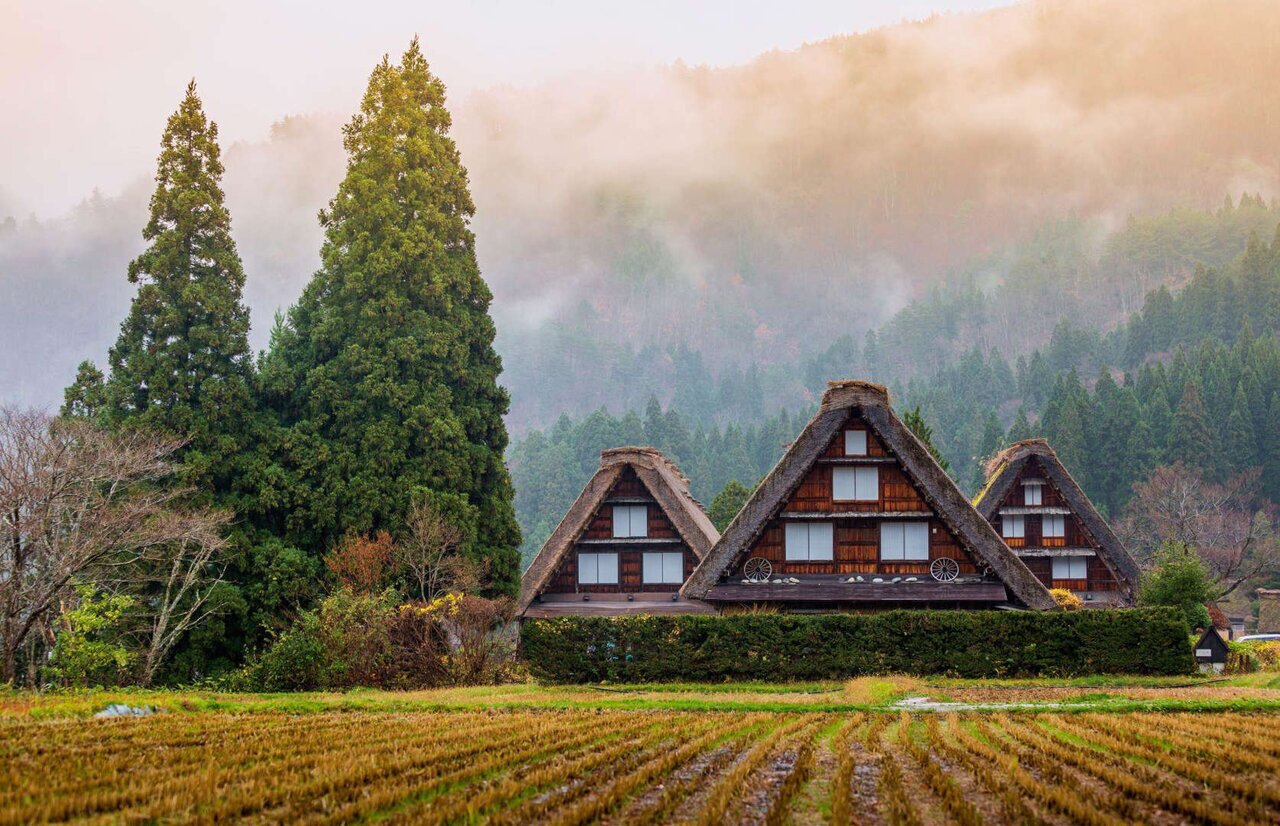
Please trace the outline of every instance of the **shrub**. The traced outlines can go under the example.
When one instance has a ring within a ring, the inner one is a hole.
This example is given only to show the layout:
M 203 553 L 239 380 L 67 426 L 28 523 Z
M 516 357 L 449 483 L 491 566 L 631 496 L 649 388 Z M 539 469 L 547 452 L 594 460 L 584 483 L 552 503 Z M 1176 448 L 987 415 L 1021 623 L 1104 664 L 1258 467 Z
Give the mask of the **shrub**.
M 1050 594 L 1060 608 L 1069 611 L 1080 610 L 1083 606 L 1083 602 L 1078 596 L 1067 589 L 1059 588 L 1050 589 Z
M 1259 670 L 1259 659 L 1257 654 L 1248 643 L 1228 642 L 1229 649 L 1225 665 L 1224 672 L 1228 674 L 1238 674 L 1251 673 Z
M 266 690 L 300 690 L 355 687 L 412 688 L 501 682 L 511 674 L 516 648 L 507 631 L 513 610 L 509 600 L 491 601 L 477 596 L 450 594 L 428 603 L 396 604 L 393 591 L 378 595 L 357 594 L 344 587 L 323 600 L 316 611 L 306 613 L 244 672 L 242 684 Z
M 569 617 L 523 622 L 520 646 L 533 675 L 546 681 L 566 683 L 607 681 L 634 682 L 839 679 L 868 674 L 900 673 L 978 678 L 1081 675 L 1111 673 L 1150 674 L 1188 674 L 1196 670 L 1185 618 L 1174 608 L 1064 612 L 962 611 L 894 611 L 876 614 L 685 616 Z
M 319 616 L 313 612 L 306 612 L 293 625 L 279 636 L 265 653 L 245 669 L 246 685 L 240 685 L 233 679 L 232 684 L 249 690 L 284 691 L 309 690 L 321 687 L 324 682 L 324 650 L 321 640 Z
M 1208 568 L 1193 547 L 1169 540 L 1157 550 L 1155 558 L 1156 567 L 1144 575 L 1140 591 L 1140 603 L 1146 606 L 1172 606 L 1182 610 L 1190 628 L 1207 628 L 1212 624 L 1205 604 L 1215 598 Z
M 46 680 L 68 686 L 115 685 L 127 680 L 129 667 L 136 661 L 136 653 L 126 645 L 129 614 L 137 603 L 131 596 L 102 594 L 92 584 L 75 587 L 77 605 L 59 616 L 55 641 L 48 663 L 42 671 Z

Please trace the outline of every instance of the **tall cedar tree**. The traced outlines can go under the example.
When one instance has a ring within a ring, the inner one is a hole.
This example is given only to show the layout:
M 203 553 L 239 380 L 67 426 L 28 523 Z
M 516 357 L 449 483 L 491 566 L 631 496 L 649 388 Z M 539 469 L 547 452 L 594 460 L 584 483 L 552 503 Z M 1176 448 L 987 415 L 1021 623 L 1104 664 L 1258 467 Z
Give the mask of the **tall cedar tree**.
M 182 455 L 185 481 L 205 490 L 227 489 L 238 453 L 243 449 L 252 403 L 250 383 L 249 312 L 241 300 L 245 276 L 230 230 L 230 218 L 219 183 L 223 174 L 216 124 L 206 118 L 193 79 L 178 110 L 169 118 L 163 136 L 149 218 L 142 235 L 150 245 L 128 265 L 128 279 L 139 287 L 109 358 L 111 368 L 100 405 L 107 424 L 146 427 L 190 439 Z M 77 404 L 84 413 L 99 405 L 91 384 L 101 376 L 89 365 L 81 365 L 76 384 L 67 392 L 68 405 Z
M 514 516 L 511 484 L 502 458 L 508 439 L 503 421 L 510 399 L 497 382 L 502 363 L 492 347 L 496 329 L 488 313 L 492 294 L 479 273 L 470 223 L 474 210 L 465 169 L 452 139 L 443 83 L 432 74 L 415 38 L 397 66 L 384 59 L 373 71 L 359 111 L 344 129 L 344 145 L 349 156 L 346 176 L 320 219 L 325 232 L 321 266 L 275 336 L 263 366 L 266 389 L 292 431 L 293 461 L 309 493 L 306 535 L 291 537 L 301 544 L 330 546 L 348 531 L 399 530 L 413 497 L 426 496 L 464 531 L 464 552 L 487 562 L 495 591 L 513 593 L 518 585 L 520 532 Z
M 109 357 L 110 374 L 106 377 L 89 362 L 81 363 L 74 383 L 66 392 L 63 414 L 94 419 L 111 429 L 139 428 L 171 434 L 188 440 L 174 456 L 182 462 L 176 477 L 207 503 L 244 515 L 254 503 L 241 489 L 254 443 L 255 404 L 249 342 L 249 313 L 241 298 L 246 277 L 231 234 L 231 220 L 220 185 L 223 172 L 216 124 L 206 117 L 193 79 L 163 132 L 148 220 L 142 232 L 148 247 L 128 265 L 128 279 L 138 288 Z M 209 603 L 220 616 L 185 640 L 175 652 L 171 670 L 188 678 L 239 658 L 244 634 L 245 593 L 254 593 L 254 578 L 268 568 L 249 558 L 243 523 L 232 528 L 227 581 Z M 280 587 L 273 568 L 273 587 Z
M 1209 425 L 1208 416 L 1196 385 L 1192 383 L 1187 383 L 1169 429 L 1166 456 L 1170 464 L 1180 461 L 1191 467 L 1200 469 L 1210 475 L 1216 474 L 1219 466 L 1219 440 Z

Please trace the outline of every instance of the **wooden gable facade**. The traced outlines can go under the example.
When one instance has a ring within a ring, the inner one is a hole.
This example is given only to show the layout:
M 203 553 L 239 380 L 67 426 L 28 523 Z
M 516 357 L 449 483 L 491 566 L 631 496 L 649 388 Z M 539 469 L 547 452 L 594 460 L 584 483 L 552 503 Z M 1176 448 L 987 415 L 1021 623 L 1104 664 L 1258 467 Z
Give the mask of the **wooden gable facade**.
M 1140 576 L 1135 562 L 1044 440 L 1035 439 L 1017 443 L 996 455 L 988 466 L 988 482 L 975 503 L 1009 547 L 1046 587 L 1069 590 L 1082 598 L 1086 605 L 1099 607 L 1133 605 Z
M 832 608 L 953 607 L 990 607 L 1007 604 L 1042 609 L 1055 607 L 1046 589 L 1006 547 L 923 446 L 895 415 L 884 387 L 863 382 L 833 382 L 818 413 L 770 472 L 684 587 L 684 595 L 722 605 L 769 603 L 797 610 L 827 610 Z
M 937 516 L 918 487 L 861 417 L 851 413 L 823 452 L 755 542 L 734 561 L 738 568 L 750 557 L 769 560 L 773 574 L 782 578 L 797 575 L 855 575 L 929 578 L 932 561 L 942 558 L 956 560 L 961 576 L 976 576 L 981 570 L 944 521 Z M 821 524 L 829 522 L 833 529 L 831 559 L 798 560 L 787 548 L 787 526 Z M 896 530 L 884 537 L 883 526 L 925 525 L 929 553 L 927 558 L 906 559 L 905 545 L 902 559 L 888 558 L 881 544 L 898 538 Z M 871 493 L 858 488 L 857 481 L 872 484 Z M 849 491 L 848 475 L 853 474 L 854 490 Z
M 719 536 L 700 504 L 690 495 L 687 479 L 659 452 L 651 448 L 618 448 L 602 452 L 600 467 L 523 576 L 519 610 L 522 616 L 541 617 L 564 615 L 616 615 L 634 613 L 709 613 L 707 605 L 682 599 L 678 591 Z
M 546 591 L 556 594 L 633 594 L 642 592 L 668 594 L 677 592 L 697 564 L 698 558 L 690 547 L 681 537 L 659 503 L 650 493 L 633 468 L 627 466 L 596 510 L 570 553 L 563 556 Z M 597 557 L 602 554 L 617 554 L 616 564 L 605 566 L 617 569 L 616 582 L 601 582 L 599 558 L 593 560 L 596 576 L 584 576 L 579 560 L 581 554 Z M 678 578 L 672 576 L 670 555 L 680 555 Z M 638 528 L 633 524 L 643 508 L 643 526 Z M 626 519 L 627 530 L 615 530 L 615 523 Z M 654 555 L 665 555 L 657 560 Z

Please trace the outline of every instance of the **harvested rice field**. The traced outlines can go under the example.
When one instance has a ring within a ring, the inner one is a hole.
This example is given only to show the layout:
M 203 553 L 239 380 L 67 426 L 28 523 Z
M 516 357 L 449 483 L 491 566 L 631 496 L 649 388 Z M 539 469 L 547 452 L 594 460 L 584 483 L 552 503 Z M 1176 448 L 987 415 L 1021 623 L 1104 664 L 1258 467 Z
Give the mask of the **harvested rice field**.
M 887 711 L 716 711 L 510 708 L 489 710 L 283 712 L 278 710 L 173 712 L 109 719 L 12 713 L 0 715 L 0 824 L 63 822 L 482 823 L 898 824 L 1055 823 L 1263 823 L 1280 821 L 1280 716 L 1273 712 L 1148 713 L 1144 712 L 918 713 Z

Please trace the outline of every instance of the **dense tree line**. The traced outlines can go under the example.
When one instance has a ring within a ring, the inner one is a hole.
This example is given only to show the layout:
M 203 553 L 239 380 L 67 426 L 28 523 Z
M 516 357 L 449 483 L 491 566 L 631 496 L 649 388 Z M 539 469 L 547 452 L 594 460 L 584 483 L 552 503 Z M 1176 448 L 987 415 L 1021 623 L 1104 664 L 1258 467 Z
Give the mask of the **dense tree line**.
M 411 508 L 425 508 L 449 522 L 451 551 L 485 573 L 489 593 L 513 593 L 518 583 L 518 531 L 505 464 L 507 394 L 496 382 L 502 366 L 493 348 L 495 329 L 489 314 L 491 295 L 477 268 L 467 174 L 451 137 L 443 84 L 431 73 L 415 39 L 397 65 L 384 58 L 372 73 L 360 109 L 343 130 L 347 174 L 319 219 L 325 232 L 320 267 L 295 306 L 276 320 L 269 349 L 254 362 L 248 344 L 249 314 L 241 299 L 245 279 L 220 185 L 223 170 L 215 125 L 205 114 L 193 83 L 164 133 L 144 251 L 128 268 L 137 291 L 105 373 L 86 361 L 66 394 L 63 415 L 115 432 L 159 432 L 178 439 L 176 479 L 198 501 L 234 517 L 226 532 L 225 574 L 209 599 L 208 621 L 185 637 L 167 673 L 172 679 L 191 679 L 231 667 L 283 630 L 327 588 L 323 556 L 364 536 L 403 535 Z M 101 585 L 87 569 L 67 589 Z

